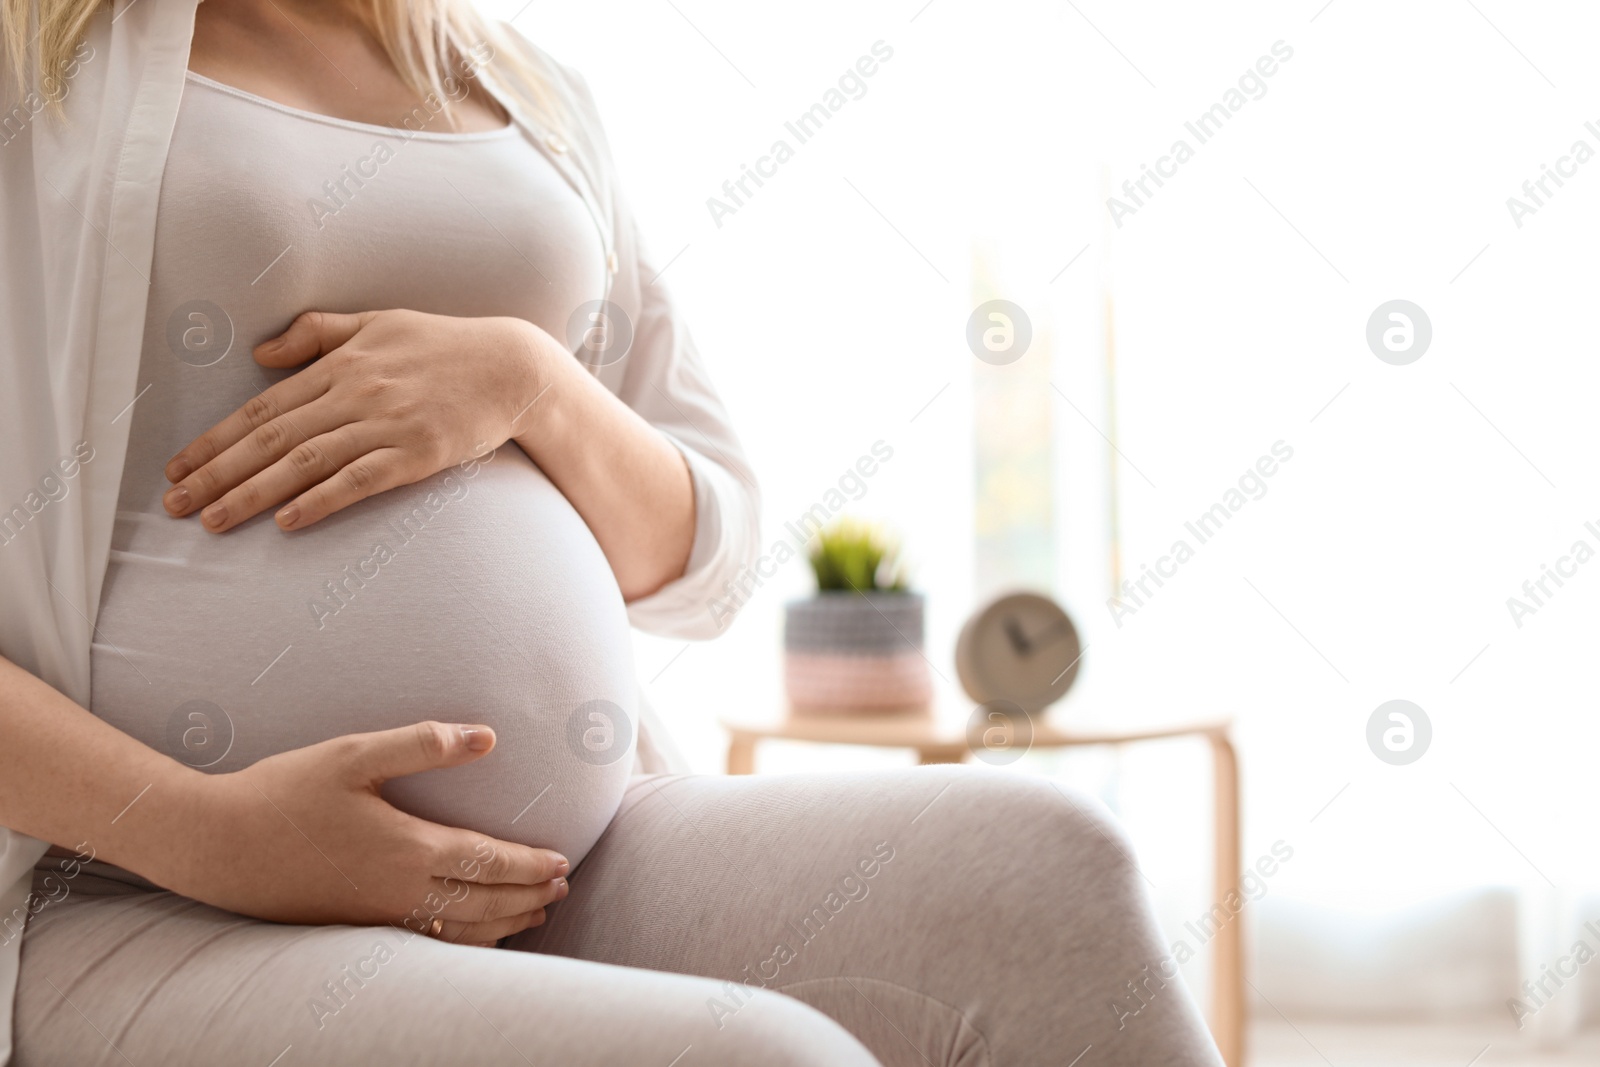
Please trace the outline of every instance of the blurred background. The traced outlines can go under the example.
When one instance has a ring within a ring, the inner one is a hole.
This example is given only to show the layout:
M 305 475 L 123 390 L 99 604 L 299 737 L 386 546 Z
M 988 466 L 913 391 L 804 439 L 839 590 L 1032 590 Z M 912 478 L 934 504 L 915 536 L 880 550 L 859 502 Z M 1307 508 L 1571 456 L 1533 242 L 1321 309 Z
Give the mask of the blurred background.
M 1240 757 L 1244 864 L 1282 844 L 1293 852 L 1244 910 L 1252 1064 L 1484 1064 L 1600 1062 L 1600 860 L 1597 856 L 1595 661 L 1600 572 L 1575 545 L 1600 551 L 1600 497 L 1595 478 L 1594 238 L 1600 198 L 1600 73 L 1588 54 L 1600 25 L 1594 5 L 1473 0 L 1148 3 L 927 0 L 750 5 L 720 0 L 513 1 L 486 5 L 590 81 L 661 279 L 684 309 L 763 483 L 766 543 L 800 545 L 786 530 L 880 442 L 893 451 L 846 507 L 899 531 L 927 606 L 927 655 L 940 680 L 953 683 L 955 637 L 971 612 L 1008 587 L 1047 591 L 1070 611 L 1086 648 L 1076 686 L 1051 713 L 1058 725 L 1100 730 L 1231 715 Z M 1013 765 L 1099 794 L 1127 823 L 1170 936 L 1211 907 L 1210 765 L 1203 742 L 1177 740 L 1128 748 L 1031 752 Z M 783 711 L 783 605 L 815 587 L 800 555 L 757 586 L 715 643 L 637 639 L 639 674 L 697 771 L 724 769 L 723 715 Z M 1024 357 L 1001 367 L 976 359 L 966 331 L 975 307 L 997 297 L 1022 308 L 1032 337 Z M 1424 709 L 1432 734 L 1422 758 L 1394 766 L 1368 746 L 1368 718 L 1394 698 Z M 760 748 L 758 772 L 911 763 L 912 753 L 776 741 Z M 1394 299 L 1414 303 L 1432 335 L 1415 361 L 1397 366 L 1368 343 L 1369 318 Z M 1277 445 L 1293 452 L 1203 546 L 1185 531 Z M 1197 550 L 1136 612 L 1114 611 L 1107 601 L 1184 538 Z M 844 101 L 802 141 L 787 127 L 833 91 Z M 735 199 L 726 190 L 783 140 L 792 151 Z M 1183 972 L 1202 1002 L 1210 996 L 1204 951 Z M 950 685 L 939 707 L 959 721 L 973 709 Z M 868 55 L 875 73 L 840 83 Z

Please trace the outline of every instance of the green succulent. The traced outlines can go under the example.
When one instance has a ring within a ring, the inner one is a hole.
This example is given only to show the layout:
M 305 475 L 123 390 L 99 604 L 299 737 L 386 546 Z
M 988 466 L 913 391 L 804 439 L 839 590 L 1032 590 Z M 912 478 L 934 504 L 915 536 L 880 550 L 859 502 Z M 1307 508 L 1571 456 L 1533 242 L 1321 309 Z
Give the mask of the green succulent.
M 903 592 L 907 588 L 899 541 L 880 525 L 849 517 L 841 517 L 820 531 L 811 541 L 808 557 L 821 591 L 870 591 Z

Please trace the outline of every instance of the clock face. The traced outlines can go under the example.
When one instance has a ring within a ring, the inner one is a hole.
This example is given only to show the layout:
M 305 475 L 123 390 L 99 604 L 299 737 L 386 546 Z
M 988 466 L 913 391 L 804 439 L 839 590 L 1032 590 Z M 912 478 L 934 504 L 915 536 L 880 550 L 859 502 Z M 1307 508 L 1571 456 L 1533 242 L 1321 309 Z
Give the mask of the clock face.
M 1034 593 L 1015 593 L 1000 598 L 975 614 L 962 630 L 957 649 L 957 669 L 964 688 L 973 700 L 983 703 L 999 699 L 1009 700 L 1029 711 L 1038 711 L 1062 697 L 1076 678 L 1082 651 L 1076 631 L 1064 610 L 1050 598 Z

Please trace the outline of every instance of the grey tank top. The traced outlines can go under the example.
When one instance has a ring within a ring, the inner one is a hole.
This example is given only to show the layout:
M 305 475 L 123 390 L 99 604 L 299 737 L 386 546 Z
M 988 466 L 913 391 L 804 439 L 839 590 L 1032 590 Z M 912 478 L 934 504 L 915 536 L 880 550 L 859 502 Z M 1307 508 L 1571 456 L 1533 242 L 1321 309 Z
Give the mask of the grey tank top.
M 426 719 L 490 724 L 498 733 L 497 749 L 473 765 L 394 780 L 385 794 L 402 809 L 435 821 L 561 851 L 577 864 L 614 815 L 633 765 L 637 692 L 625 606 L 601 548 L 571 504 L 513 442 L 480 463 L 370 498 L 300 532 L 282 532 L 269 511 L 222 535 L 207 533 L 194 516 L 174 520 L 162 508 L 165 463 L 184 445 L 288 372 L 255 364 L 251 349 L 309 309 L 353 312 L 399 307 L 452 316 L 519 316 L 562 338 L 574 310 L 603 294 L 606 270 L 599 233 L 581 198 L 516 127 L 468 134 L 395 130 L 300 112 L 189 74 L 160 194 L 149 301 L 129 448 L 92 652 L 92 713 L 143 742 L 207 773 L 234 771 L 276 753 L 354 732 L 388 729 Z

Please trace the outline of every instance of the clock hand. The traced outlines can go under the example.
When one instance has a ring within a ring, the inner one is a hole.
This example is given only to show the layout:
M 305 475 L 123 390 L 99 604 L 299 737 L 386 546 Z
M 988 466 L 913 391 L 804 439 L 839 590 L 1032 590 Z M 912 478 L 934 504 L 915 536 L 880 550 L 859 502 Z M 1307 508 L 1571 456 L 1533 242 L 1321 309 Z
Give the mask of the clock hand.
M 1003 628 L 1013 648 L 1019 656 L 1028 656 L 1032 650 L 1032 643 L 1027 637 L 1017 619 L 1013 616 L 1009 616 L 1004 619 Z
M 1058 621 L 1047 630 L 1026 641 L 1031 646 L 1042 645 L 1070 632 L 1071 626 L 1070 620 L 1065 618 Z

